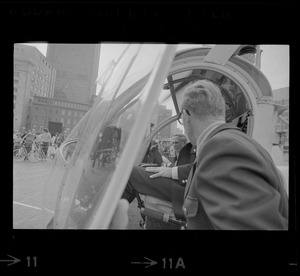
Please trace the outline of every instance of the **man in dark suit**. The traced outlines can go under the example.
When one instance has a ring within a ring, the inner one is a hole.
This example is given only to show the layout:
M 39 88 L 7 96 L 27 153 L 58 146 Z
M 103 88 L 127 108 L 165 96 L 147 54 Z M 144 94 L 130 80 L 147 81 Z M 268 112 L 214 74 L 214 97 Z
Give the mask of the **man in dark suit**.
M 194 83 L 184 93 L 182 105 L 182 118 L 185 132 L 192 143 L 197 145 L 197 156 L 189 175 L 184 195 L 184 204 L 183 208 L 187 221 L 188 229 L 252 230 L 288 230 L 288 200 L 282 179 L 272 159 L 266 150 L 257 142 L 232 124 L 225 124 L 225 105 L 219 88 L 210 81 L 202 80 Z
M 172 163 L 171 166 L 177 165 L 177 161 L 179 156 L 179 154 L 181 150 L 187 143 L 187 139 L 185 135 L 183 134 L 175 134 L 172 138 L 172 145 L 174 149 L 174 158 Z

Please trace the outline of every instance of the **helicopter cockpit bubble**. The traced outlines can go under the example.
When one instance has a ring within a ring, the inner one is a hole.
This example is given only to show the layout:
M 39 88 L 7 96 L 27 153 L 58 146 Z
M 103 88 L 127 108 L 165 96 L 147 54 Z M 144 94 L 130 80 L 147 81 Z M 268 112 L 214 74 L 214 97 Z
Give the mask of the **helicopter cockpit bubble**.
M 72 131 L 69 136 L 60 148 L 46 184 L 44 211 L 45 226 L 53 216 L 53 228 L 107 228 L 109 218 L 114 210 L 110 209 L 109 197 L 117 198 L 113 194 L 119 182 L 127 181 L 133 164 L 143 157 L 143 151 L 154 137 L 158 135 L 163 128 L 177 120 L 184 86 L 193 81 L 200 79 L 207 79 L 219 85 L 226 102 L 226 121 L 234 123 L 246 133 L 258 141 L 270 152 L 271 146 L 271 131 L 275 126 L 274 115 L 276 111 L 269 82 L 259 69 L 249 62 L 238 55 L 240 47 L 234 46 L 230 49 L 229 44 L 223 56 L 222 46 L 196 48 L 180 51 L 175 55 L 173 51 L 176 46 L 167 46 L 170 51 L 169 55 L 165 54 L 165 45 L 137 45 L 133 44 L 125 49 L 121 57 L 102 81 L 102 88 L 93 106 Z M 146 129 L 150 124 L 150 118 L 155 103 L 164 104 L 169 101 L 172 96 L 174 112 L 167 118 L 153 127 L 150 133 L 146 134 Z M 162 62 L 162 51 L 165 55 Z M 161 97 L 157 94 L 161 92 Z

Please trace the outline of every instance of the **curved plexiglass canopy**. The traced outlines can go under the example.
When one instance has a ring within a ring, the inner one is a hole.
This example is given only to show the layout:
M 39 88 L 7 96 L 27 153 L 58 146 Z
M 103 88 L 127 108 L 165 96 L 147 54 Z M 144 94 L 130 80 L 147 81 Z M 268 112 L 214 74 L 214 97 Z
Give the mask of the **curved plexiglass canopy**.
M 46 223 L 52 216 L 51 227 L 56 228 L 76 229 L 81 228 L 106 228 L 110 222 L 110 218 L 125 186 L 131 169 L 135 161 L 139 147 L 145 135 L 149 119 L 160 90 L 163 85 L 164 78 L 174 57 L 176 47 L 163 45 L 131 45 L 126 48 L 112 71 L 107 75 L 98 97 L 92 108 L 82 119 L 72 131 L 69 136 L 60 148 L 53 165 L 46 184 L 44 207 L 44 217 Z M 105 218 L 99 222 L 95 218 L 99 217 L 99 210 L 105 212 Z M 109 197 L 110 208 L 105 197 Z M 115 185 L 119 191 L 115 192 Z

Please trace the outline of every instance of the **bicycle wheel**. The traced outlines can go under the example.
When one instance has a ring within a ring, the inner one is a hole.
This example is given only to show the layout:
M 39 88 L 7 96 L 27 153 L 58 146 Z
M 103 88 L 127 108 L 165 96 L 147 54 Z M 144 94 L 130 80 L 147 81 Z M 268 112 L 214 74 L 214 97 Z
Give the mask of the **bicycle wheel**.
M 20 149 L 15 149 L 13 152 L 13 160 L 17 161 L 21 161 L 24 160 L 24 159 L 26 155 L 26 153 L 24 149 L 22 148 L 18 148 Z
M 40 161 L 46 160 L 47 157 L 44 152 L 42 148 L 39 148 L 38 151 L 38 156 L 39 160 L 42 160 Z
M 28 160 L 31 162 L 36 162 L 40 161 L 40 158 L 38 150 L 31 150 L 28 154 Z

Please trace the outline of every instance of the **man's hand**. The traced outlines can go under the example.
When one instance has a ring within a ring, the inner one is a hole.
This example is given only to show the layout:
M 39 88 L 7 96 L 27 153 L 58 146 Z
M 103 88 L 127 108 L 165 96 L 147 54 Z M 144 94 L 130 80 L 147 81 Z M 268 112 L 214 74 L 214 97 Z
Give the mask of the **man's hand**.
M 120 200 L 117 206 L 115 213 L 113 217 L 109 228 L 112 229 L 126 229 L 128 222 L 129 219 L 128 218 L 129 202 L 125 199 L 120 199 Z
M 152 172 L 155 174 L 150 175 L 150 179 L 151 178 L 161 177 L 172 178 L 172 168 L 166 167 L 146 167 L 146 171 L 148 172 Z

